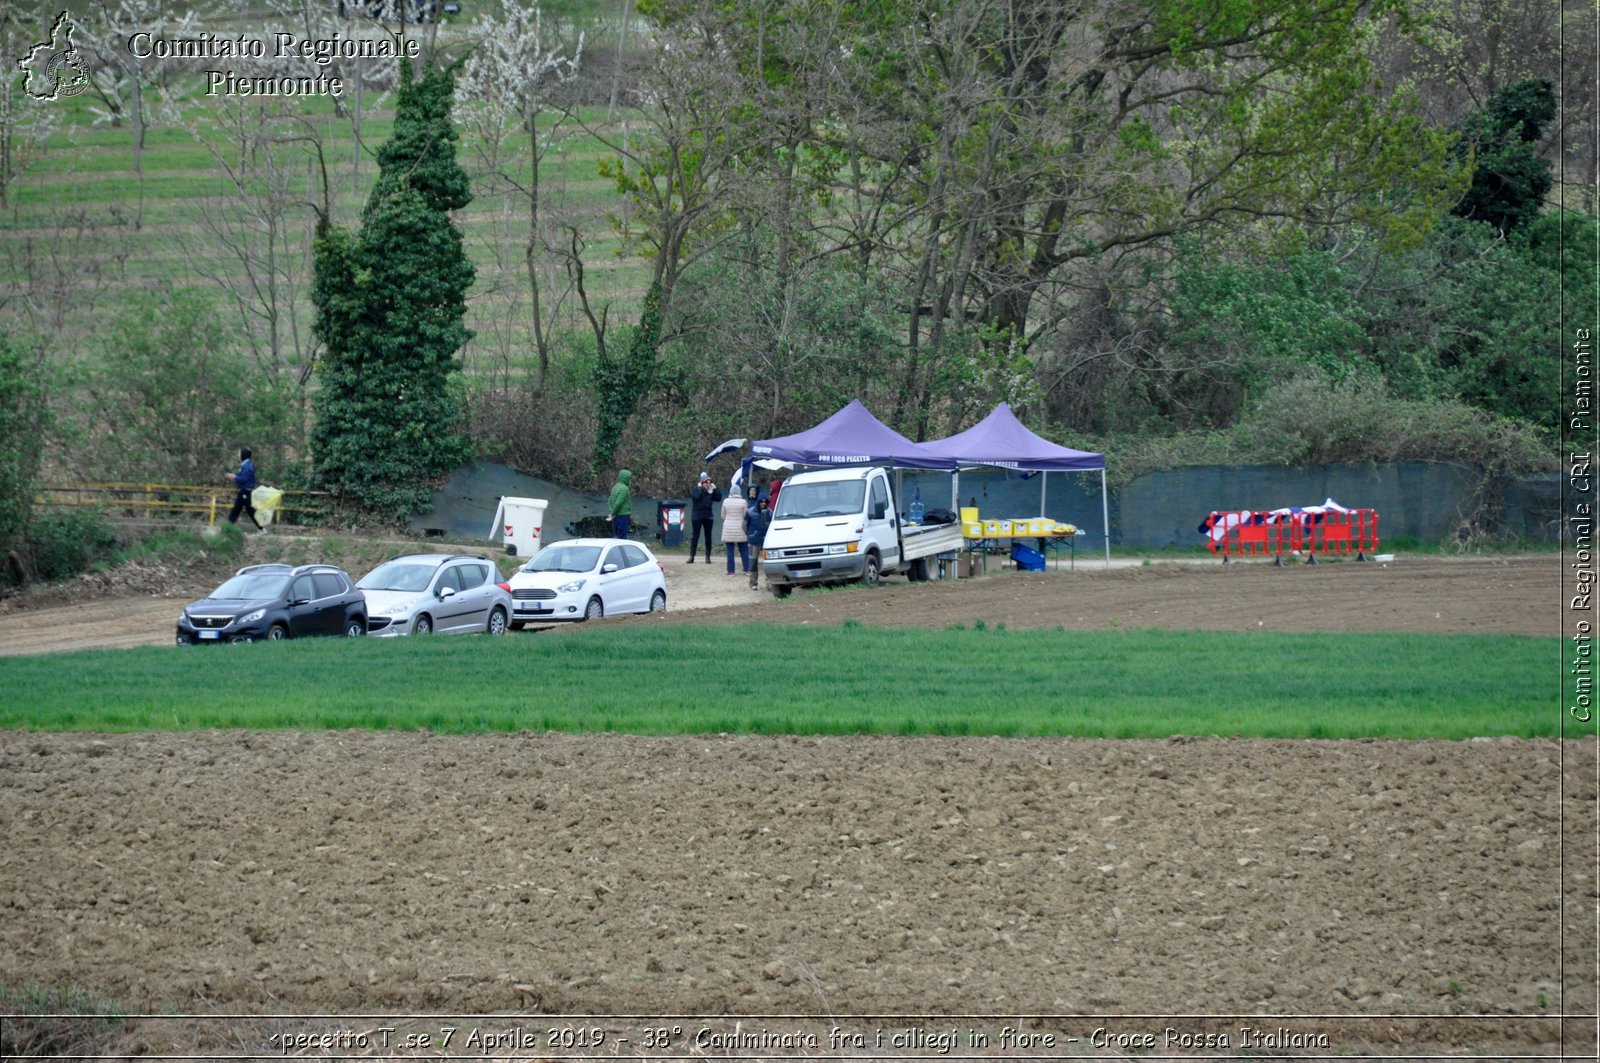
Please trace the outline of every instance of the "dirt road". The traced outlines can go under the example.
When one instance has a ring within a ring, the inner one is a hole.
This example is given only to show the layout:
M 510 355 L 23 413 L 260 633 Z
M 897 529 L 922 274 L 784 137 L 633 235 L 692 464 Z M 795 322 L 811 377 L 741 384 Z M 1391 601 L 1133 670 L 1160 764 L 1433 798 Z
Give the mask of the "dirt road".
M 623 622 L 739 624 L 756 623 L 839 623 L 848 618 L 876 626 L 942 627 L 981 619 L 990 624 L 1087 630 L 1107 627 L 1222 630 L 1463 632 L 1550 635 L 1559 634 L 1560 567 L 1557 557 L 1478 559 L 1403 559 L 1387 565 L 1349 562 L 1306 565 L 1183 563 L 1122 564 L 1109 569 L 1094 560 L 1039 574 L 994 569 L 978 578 L 912 585 L 896 577 L 879 589 L 797 594 L 780 602 L 764 591 L 751 591 L 743 574 L 728 576 L 724 565 L 685 564 L 681 556 L 663 555 L 669 594 L 669 614 L 651 620 L 614 618 L 592 628 Z M 71 604 L 0 612 L 0 656 L 171 643 L 176 616 L 185 604 L 209 591 L 211 583 L 173 572 L 169 582 L 139 594 L 82 595 Z

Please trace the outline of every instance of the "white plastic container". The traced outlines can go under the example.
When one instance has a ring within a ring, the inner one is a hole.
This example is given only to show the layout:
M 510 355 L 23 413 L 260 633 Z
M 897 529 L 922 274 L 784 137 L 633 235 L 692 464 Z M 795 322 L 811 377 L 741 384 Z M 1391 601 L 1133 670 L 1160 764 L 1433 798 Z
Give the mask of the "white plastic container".
M 502 539 L 508 555 L 518 557 L 531 557 L 540 550 L 544 515 L 548 502 L 544 499 L 503 496 L 500 501 L 489 537 Z

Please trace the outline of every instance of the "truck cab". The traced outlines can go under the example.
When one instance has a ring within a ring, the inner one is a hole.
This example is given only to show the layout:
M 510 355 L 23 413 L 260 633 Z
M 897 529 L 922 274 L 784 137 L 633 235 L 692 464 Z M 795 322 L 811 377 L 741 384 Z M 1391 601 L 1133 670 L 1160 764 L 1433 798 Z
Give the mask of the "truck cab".
M 773 594 L 783 597 L 798 585 L 861 581 L 875 585 L 884 573 L 898 570 L 902 565 L 899 521 L 887 473 L 883 468 L 858 466 L 800 472 L 785 481 L 763 547 L 761 565 Z

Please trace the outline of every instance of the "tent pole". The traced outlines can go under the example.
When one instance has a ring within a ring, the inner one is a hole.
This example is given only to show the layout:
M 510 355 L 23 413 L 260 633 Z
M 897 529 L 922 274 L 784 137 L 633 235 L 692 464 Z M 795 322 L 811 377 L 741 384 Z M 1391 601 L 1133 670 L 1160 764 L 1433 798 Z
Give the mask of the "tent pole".
M 1104 467 L 1101 468 L 1102 505 L 1106 568 L 1110 567 L 1109 526 L 1109 514 L 1106 483 L 1106 473 Z
M 1046 494 L 1048 471 L 1041 471 L 1041 499 L 1039 515 L 1041 519 L 1046 517 Z

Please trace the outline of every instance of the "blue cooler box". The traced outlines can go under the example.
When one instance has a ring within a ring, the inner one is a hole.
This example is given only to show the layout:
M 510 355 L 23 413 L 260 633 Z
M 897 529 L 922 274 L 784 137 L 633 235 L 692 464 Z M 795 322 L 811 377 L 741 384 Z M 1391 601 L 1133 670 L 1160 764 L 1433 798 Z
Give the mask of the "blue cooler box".
M 1042 572 L 1046 570 L 1045 557 L 1039 551 L 1025 545 L 1013 542 L 1010 557 L 1020 570 Z

